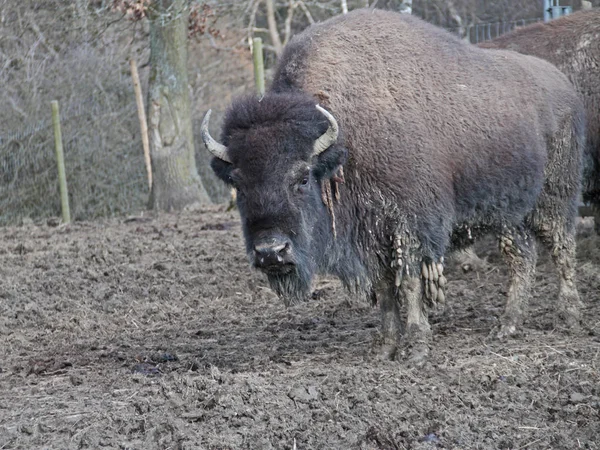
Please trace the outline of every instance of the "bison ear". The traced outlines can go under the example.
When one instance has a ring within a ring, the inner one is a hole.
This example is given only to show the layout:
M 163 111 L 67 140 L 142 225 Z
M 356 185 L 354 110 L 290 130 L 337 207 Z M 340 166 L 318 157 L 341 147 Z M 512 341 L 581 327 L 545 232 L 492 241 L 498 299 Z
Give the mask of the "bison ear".
M 341 165 L 342 167 L 346 162 L 348 158 L 348 151 L 345 147 L 334 145 L 316 157 L 316 163 L 314 167 L 314 174 L 319 178 L 323 178 L 327 179 L 333 177 Z
M 224 181 L 228 185 L 232 185 L 232 181 L 230 175 L 233 169 L 233 165 L 217 157 L 213 157 L 210 163 L 212 169 L 217 177 Z

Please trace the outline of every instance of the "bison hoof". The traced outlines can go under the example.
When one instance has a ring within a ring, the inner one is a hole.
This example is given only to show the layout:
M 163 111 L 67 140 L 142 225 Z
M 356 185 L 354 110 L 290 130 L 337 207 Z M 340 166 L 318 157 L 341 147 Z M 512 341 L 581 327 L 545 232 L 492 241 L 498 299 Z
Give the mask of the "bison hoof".
M 513 336 L 517 333 L 517 329 L 516 325 L 512 324 L 503 324 L 498 328 L 494 329 L 491 334 L 494 339 L 503 340 L 511 336 Z
M 574 308 L 565 308 L 559 312 L 559 316 L 566 326 L 570 328 L 573 327 L 577 327 L 580 323 L 580 314 L 578 309 Z
M 377 355 L 380 360 L 387 361 L 392 361 L 396 359 L 397 352 L 397 348 L 396 344 L 382 344 L 379 350 Z
M 426 343 L 417 343 L 411 345 L 409 349 L 407 349 L 407 356 L 406 360 L 408 365 L 414 367 L 423 367 L 427 361 L 429 356 L 429 345 Z
M 580 329 L 581 322 L 580 319 L 580 313 L 578 308 L 573 306 L 574 307 L 567 307 L 559 311 L 559 317 L 562 322 L 562 325 L 568 329 L 569 331 L 576 332 Z
M 519 333 L 522 322 L 520 318 L 510 315 L 506 314 L 500 318 L 500 324 L 494 327 L 489 334 L 488 339 L 491 340 L 504 340 L 510 337 L 514 337 Z
M 424 330 L 414 325 L 409 327 L 409 331 L 405 337 L 405 344 L 403 354 L 403 356 L 409 366 L 418 367 L 422 367 L 427 362 L 429 355 L 432 338 L 432 334 L 430 330 Z
M 579 325 L 581 317 L 580 309 L 584 306 L 576 290 L 569 290 L 565 289 L 560 294 L 558 302 L 560 306 L 559 315 L 567 327 L 576 327 Z

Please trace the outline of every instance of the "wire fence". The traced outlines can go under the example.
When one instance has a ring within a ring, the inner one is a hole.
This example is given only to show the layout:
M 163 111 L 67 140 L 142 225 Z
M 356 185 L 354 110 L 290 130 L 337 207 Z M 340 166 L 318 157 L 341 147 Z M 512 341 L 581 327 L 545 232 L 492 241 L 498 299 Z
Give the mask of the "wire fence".
M 543 21 L 543 18 L 536 18 L 534 19 L 527 19 L 505 22 L 495 22 L 476 24 L 463 28 L 450 28 L 449 30 L 455 33 L 466 32 L 465 37 L 470 43 L 475 44 L 494 39 L 519 27 Z
M 103 69 L 93 64 L 87 72 L 88 81 L 73 81 L 81 97 L 71 95 L 60 102 L 61 121 L 70 206 L 73 220 L 91 220 L 102 217 L 133 214 L 145 209 L 148 201 L 148 189 L 134 94 L 129 76 L 121 71 L 116 82 L 108 69 L 101 84 L 91 76 Z M 15 129 L 0 129 L 0 225 L 19 224 L 28 218 L 37 222 L 60 216 L 60 200 L 50 104 L 48 100 L 47 115 L 40 120 L 28 120 L 22 127 Z M 541 19 L 471 25 L 465 28 L 449 29 L 474 43 L 494 38 L 517 27 L 541 20 Z M 204 179 L 212 177 L 205 160 L 199 159 L 199 168 Z M 222 195 L 222 187 L 208 184 L 207 189 L 214 199 Z M 74 67 L 82 60 L 74 57 Z M 115 65 L 112 72 L 121 70 Z M 195 136 L 198 145 L 201 136 Z M 63 77 L 57 72 L 55 78 Z M 195 122 L 194 131 L 199 128 Z
M 143 209 L 147 200 L 147 182 L 145 177 L 143 155 L 137 138 L 132 132 L 130 120 L 136 118 L 136 107 L 133 101 L 119 108 L 99 102 L 94 97 L 77 104 L 69 105 L 62 111 L 61 120 L 69 196 L 73 219 L 79 220 L 125 214 Z M 0 133 L 0 225 L 19 223 L 24 219 L 41 220 L 60 215 L 60 202 L 50 105 L 48 105 L 48 119 L 27 125 L 18 131 Z

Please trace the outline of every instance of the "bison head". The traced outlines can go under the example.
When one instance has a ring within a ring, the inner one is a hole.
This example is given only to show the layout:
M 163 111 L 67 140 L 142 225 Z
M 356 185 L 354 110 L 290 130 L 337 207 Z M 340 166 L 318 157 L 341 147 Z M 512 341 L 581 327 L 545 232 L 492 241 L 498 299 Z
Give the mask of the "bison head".
M 321 184 L 329 179 L 346 160 L 348 151 L 337 144 L 338 126 L 333 116 L 324 109 L 316 105 L 313 98 L 306 94 L 269 94 L 263 98 L 247 97 L 234 102 L 226 114 L 222 135 L 222 143 L 215 141 L 208 132 L 209 110 L 202 123 L 202 137 L 206 146 L 215 157 L 210 164 L 218 177 L 237 190 L 237 203 L 242 222 L 248 255 L 252 264 L 267 274 L 273 288 L 287 301 L 300 300 L 310 293 L 312 278 L 324 261 L 324 253 L 331 240 L 331 220 L 322 201 Z

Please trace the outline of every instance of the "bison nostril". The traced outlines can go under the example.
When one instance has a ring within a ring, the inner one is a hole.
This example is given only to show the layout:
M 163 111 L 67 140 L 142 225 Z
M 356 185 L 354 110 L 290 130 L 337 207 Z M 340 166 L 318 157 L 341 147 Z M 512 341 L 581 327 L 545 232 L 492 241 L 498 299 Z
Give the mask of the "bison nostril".
M 283 246 L 279 246 L 282 248 L 278 248 L 277 251 L 278 255 L 284 256 L 290 252 L 290 245 L 289 243 L 285 243 Z
M 260 242 L 255 245 L 253 249 L 253 254 L 255 266 L 262 268 L 267 268 L 272 269 L 276 267 L 283 267 L 292 263 L 291 258 L 291 243 L 286 239 L 272 239 L 266 242 Z
M 271 251 L 276 254 L 283 254 L 287 252 L 288 250 L 286 249 L 290 246 L 289 245 L 288 243 L 282 243 L 284 244 L 279 244 L 274 246 L 270 248 L 270 252 Z

